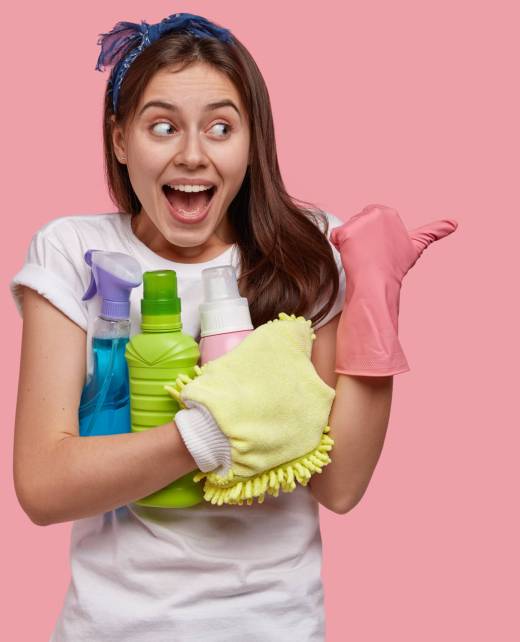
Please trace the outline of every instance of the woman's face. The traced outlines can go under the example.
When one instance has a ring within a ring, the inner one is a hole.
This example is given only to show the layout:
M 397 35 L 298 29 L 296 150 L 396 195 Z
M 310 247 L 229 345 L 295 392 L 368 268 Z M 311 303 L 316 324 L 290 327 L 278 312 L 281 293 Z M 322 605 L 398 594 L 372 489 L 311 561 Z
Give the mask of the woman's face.
M 248 119 L 236 88 L 224 74 L 203 63 L 195 63 L 178 72 L 171 69 L 159 71 L 149 83 L 126 133 L 116 126 L 113 135 L 114 150 L 119 161 L 126 164 L 133 188 L 143 206 L 136 219 L 135 232 L 153 251 L 173 260 L 191 259 L 201 261 L 207 260 L 225 245 L 234 241 L 226 210 L 242 185 L 249 159 L 250 133 Z M 164 184 L 173 182 L 183 184 L 184 178 L 198 184 L 211 183 L 214 190 L 189 195 L 181 190 L 165 191 Z M 172 108 L 147 104 L 158 101 L 171 104 Z M 211 194 L 209 209 L 205 207 Z M 224 101 L 229 104 L 213 106 Z M 207 214 L 200 220 L 206 209 Z

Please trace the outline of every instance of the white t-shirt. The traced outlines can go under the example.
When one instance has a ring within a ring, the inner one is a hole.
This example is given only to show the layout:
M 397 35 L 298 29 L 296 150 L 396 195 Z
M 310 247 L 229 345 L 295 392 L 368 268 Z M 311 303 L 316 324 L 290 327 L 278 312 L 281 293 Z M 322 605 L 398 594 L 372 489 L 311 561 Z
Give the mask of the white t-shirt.
M 149 508 L 130 503 L 109 512 L 73 521 L 70 548 L 71 580 L 50 642 L 280 642 L 324 642 L 325 628 L 321 568 L 322 554 L 318 504 L 308 488 L 298 484 L 295 491 L 274 497 L 267 495 L 263 504 L 236 506 L 218 506 L 205 502 L 186 509 Z M 198 305 L 202 300 L 201 269 L 230 264 L 241 274 L 236 245 L 210 261 L 194 264 L 177 263 L 158 256 L 133 234 L 128 213 L 103 214 L 61 217 L 43 226 L 33 236 L 24 265 L 9 284 L 21 315 L 22 284 L 36 290 L 87 332 L 87 374 L 90 370 L 90 329 L 99 311 L 99 296 L 85 302 L 81 300 L 90 282 L 90 270 L 83 258 L 87 249 L 123 252 L 136 258 L 144 271 L 164 269 L 176 270 L 183 331 L 200 340 Z M 345 276 L 338 251 L 332 246 L 340 277 L 340 288 L 335 304 L 325 319 L 313 327 L 319 328 L 341 311 L 345 295 Z M 131 336 L 139 332 L 142 285 L 131 292 Z M 331 230 L 344 222 L 327 213 Z

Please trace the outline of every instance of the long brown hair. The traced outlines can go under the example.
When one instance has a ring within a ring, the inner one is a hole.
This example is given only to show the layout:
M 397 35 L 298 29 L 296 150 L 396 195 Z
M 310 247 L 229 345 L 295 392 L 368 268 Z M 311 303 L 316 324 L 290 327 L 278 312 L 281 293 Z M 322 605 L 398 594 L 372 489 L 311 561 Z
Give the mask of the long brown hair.
M 328 221 L 324 213 L 309 203 L 291 198 L 284 187 L 277 157 L 272 113 L 268 91 L 261 73 L 249 52 L 234 36 L 234 44 L 226 44 L 214 38 L 199 39 L 185 32 L 174 32 L 162 37 L 143 50 L 127 70 L 120 92 L 116 120 L 123 128 L 131 121 L 148 82 L 162 68 L 201 62 L 208 64 L 228 77 L 237 89 L 248 114 L 251 130 L 251 161 L 240 189 L 228 209 L 230 223 L 233 227 L 240 260 L 239 293 L 248 298 L 253 325 L 257 326 L 277 317 L 279 311 L 311 318 L 313 325 L 325 317 L 334 303 L 339 287 L 338 271 L 328 239 Z M 140 212 L 141 204 L 131 185 L 126 165 L 119 163 L 113 149 L 111 116 L 113 111 L 108 83 L 105 95 L 103 124 L 105 167 L 110 196 L 119 211 L 134 215 Z M 312 317 L 308 316 L 315 305 L 323 304 Z

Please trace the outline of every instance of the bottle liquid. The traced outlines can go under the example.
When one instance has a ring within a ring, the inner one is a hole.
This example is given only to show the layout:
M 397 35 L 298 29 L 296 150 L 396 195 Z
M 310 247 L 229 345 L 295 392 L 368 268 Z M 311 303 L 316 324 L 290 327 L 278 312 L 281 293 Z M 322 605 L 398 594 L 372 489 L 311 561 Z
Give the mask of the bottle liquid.
M 131 412 L 131 432 L 140 432 L 171 422 L 180 408 L 176 400 L 164 389 L 165 385 L 174 385 L 177 377 L 183 373 L 193 378 L 200 354 L 198 345 L 194 338 L 182 332 L 181 311 L 181 301 L 177 295 L 177 276 L 174 270 L 145 271 L 143 276 L 144 286 L 141 304 L 141 333 L 133 336 L 126 346 L 126 358 L 129 369 Z M 132 502 L 138 505 L 165 508 L 185 508 L 203 502 L 203 483 L 193 481 L 196 469 L 148 496 Z
M 130 432 L 130 406 L 127 365 L 125 358 L 125 349 L 130 333 L 130 293 L 132 288 L 138 286 L 142 279 L 142 272 L 138 262 L 133 258 L 123 253 L 93 250 L 88 250 L 84 256 L 86 263 L 92 268 L 90 284 L 82 299 L 87 300 L 98 294 L 102 298 L 101 313 L 95 320 L 92 335 L 93 372 L 88 377 L 81 396 L 79 411 L 79 436 L 97 436 Z
M 201 329 L 201 339 L 199 345 L 202 365 L 230 351 L 251 333 L 253 329 L 247 298 L 240 296 L 235 271 L 232 265 L 203 269 L 201 273 L 202 279 L 204 301 L 199 306 Z

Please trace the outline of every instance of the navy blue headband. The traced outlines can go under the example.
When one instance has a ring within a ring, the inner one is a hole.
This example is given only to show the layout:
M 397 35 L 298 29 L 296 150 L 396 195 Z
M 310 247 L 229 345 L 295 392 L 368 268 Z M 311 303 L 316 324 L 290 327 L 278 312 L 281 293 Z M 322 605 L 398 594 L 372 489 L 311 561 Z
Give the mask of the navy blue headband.
M 199 38 L 205 38 L 212 37 L 226 43 L 234 42 L 230 30 L 218 26 L 201 16 L 188 13 L 175 13 L 155 24 L 149 24 L 143 21 L 139 24 L 125 21 L 117 23 L 109 33 L 100 34 L 97 44 L 102 47 L 95 69 L 99 71 L 105 71 L 105 65 L 113 66 L 110 79 L 112 96 L 113 111 L 116 113 L 121 85 L 124 77 L 131 64 L 144 49 L 164 35 L 172 31 L 185 31 Z M 136 45 L 125 57 L 123 54 L 130 42 Z

